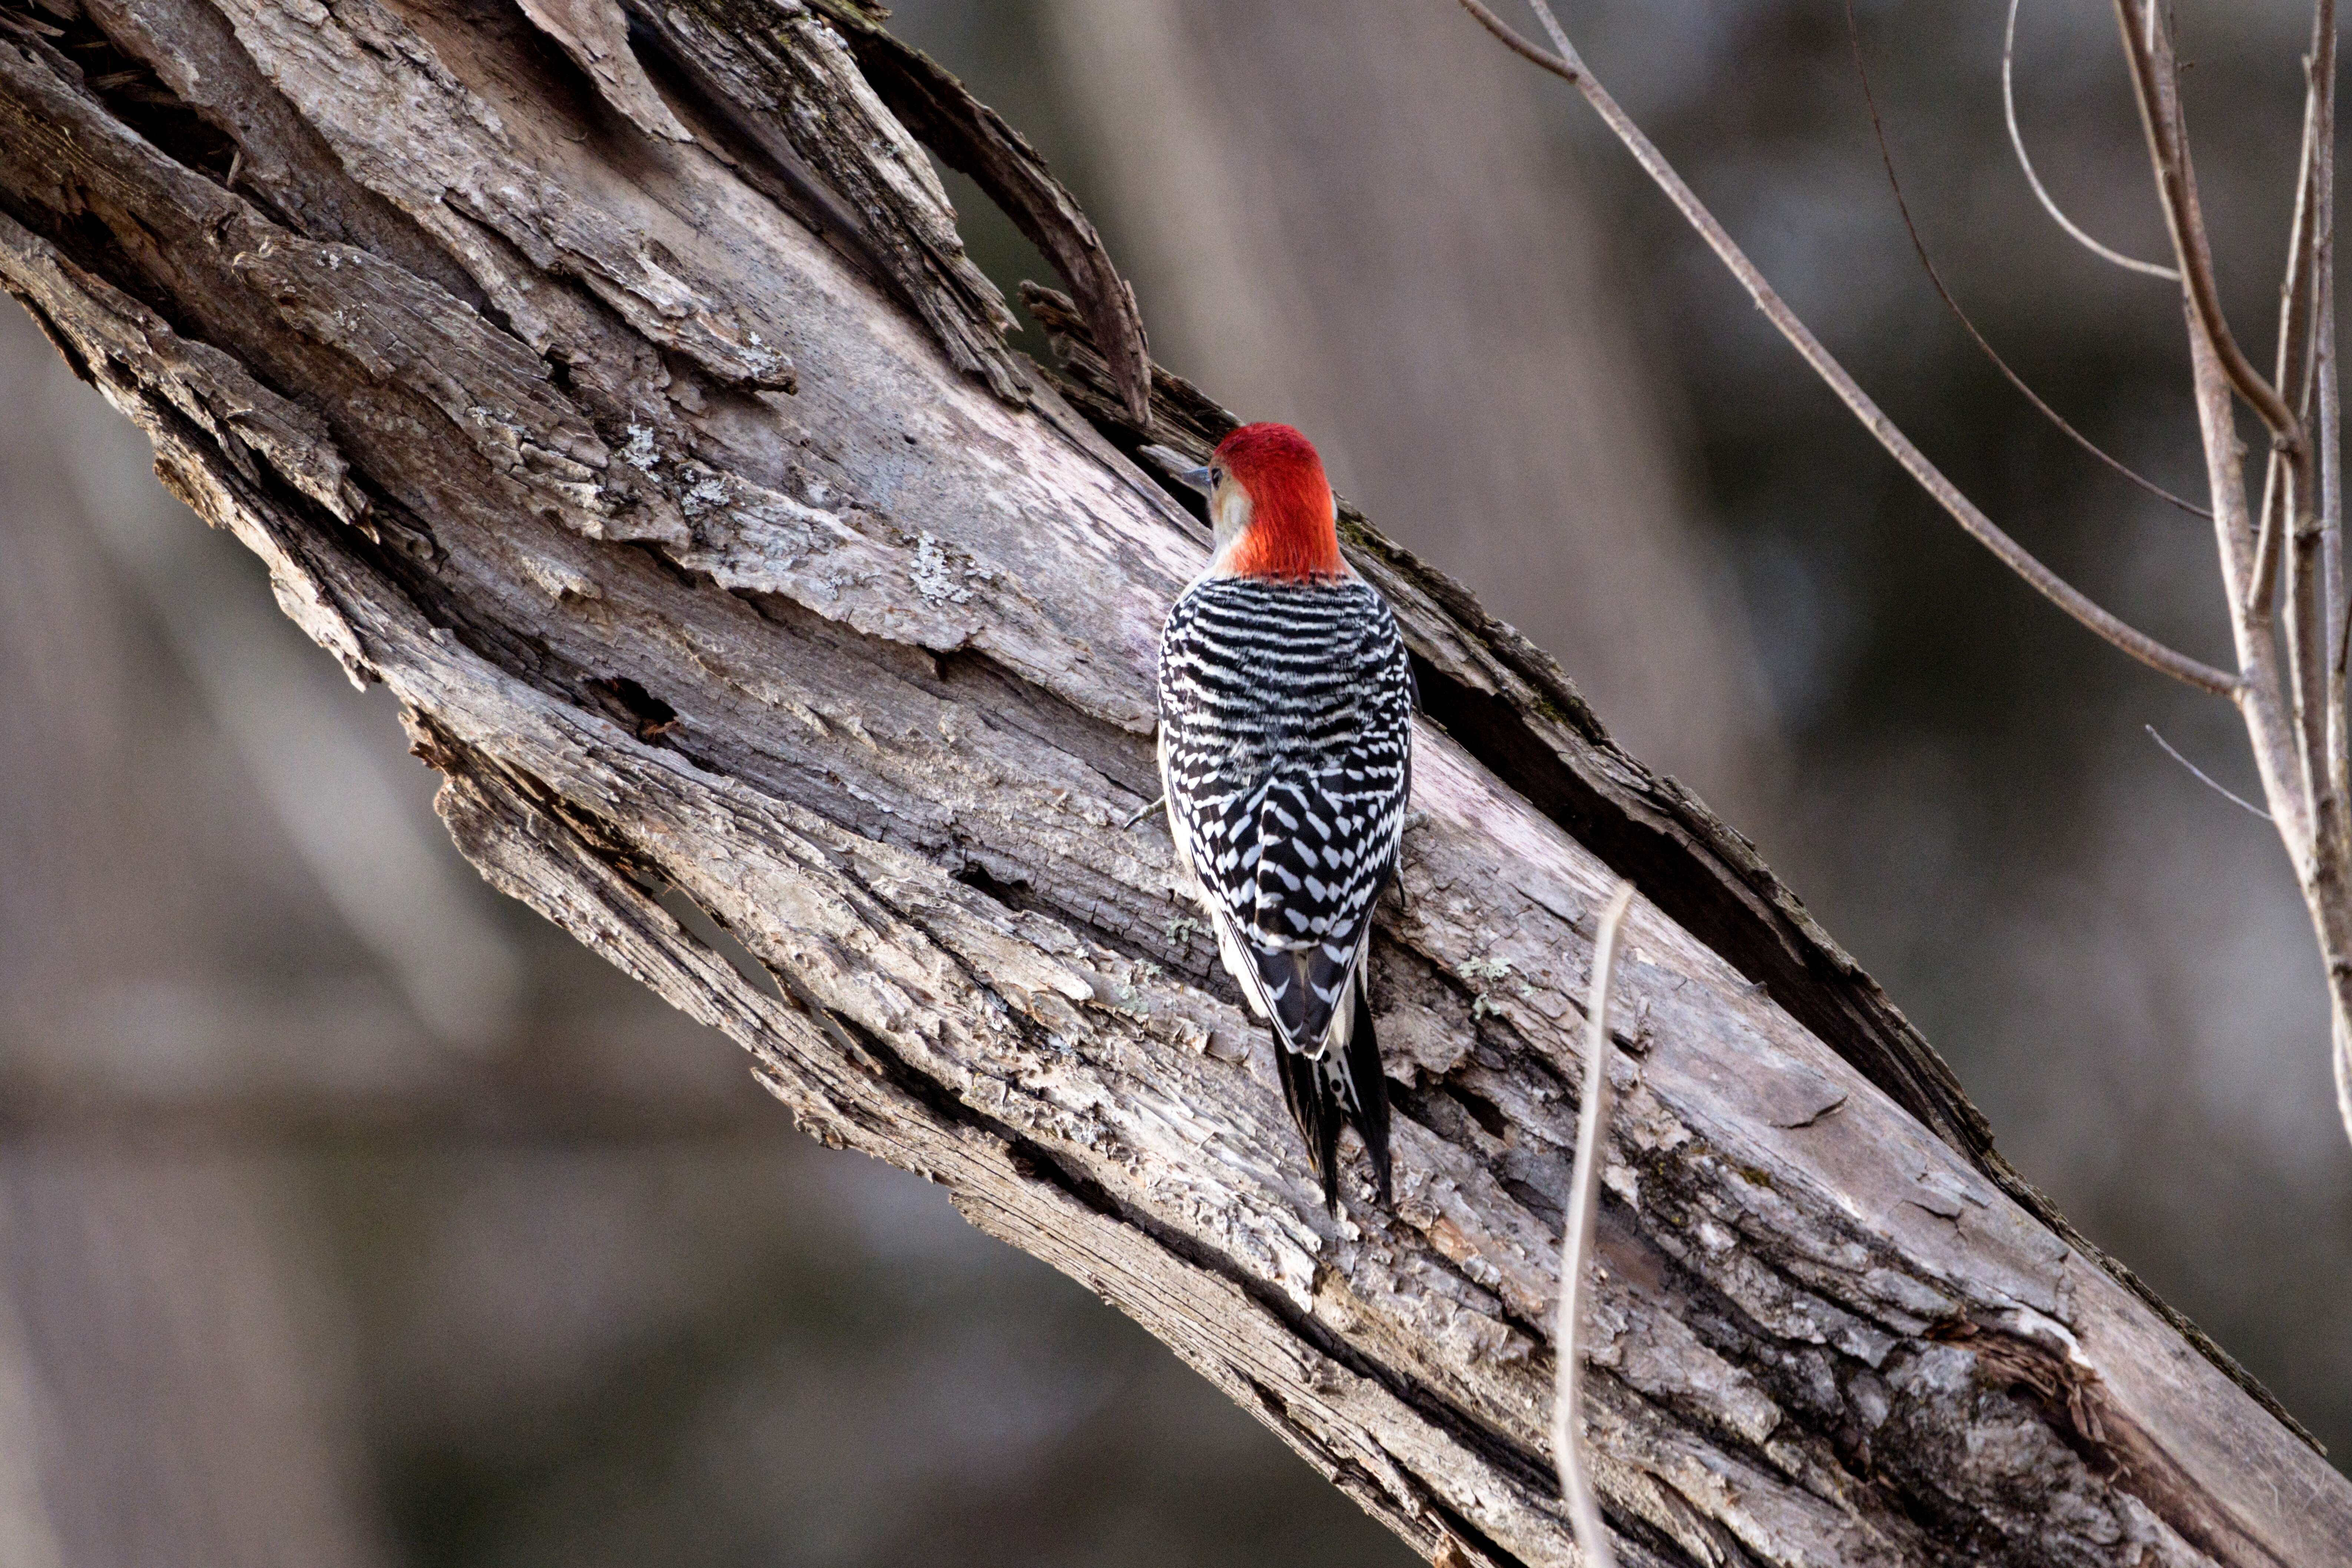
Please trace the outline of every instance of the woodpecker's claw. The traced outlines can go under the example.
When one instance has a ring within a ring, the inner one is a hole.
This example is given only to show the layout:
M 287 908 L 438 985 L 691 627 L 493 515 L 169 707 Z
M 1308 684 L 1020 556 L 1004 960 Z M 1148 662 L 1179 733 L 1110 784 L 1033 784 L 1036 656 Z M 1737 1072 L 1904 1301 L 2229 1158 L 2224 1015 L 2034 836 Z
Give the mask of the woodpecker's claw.
M 1152 812 L 1160 808 L 1166 804 L 1166 794 L 1163 794 L 1137 811 L 1123 824 L 1121 832 L 1129 830 Z

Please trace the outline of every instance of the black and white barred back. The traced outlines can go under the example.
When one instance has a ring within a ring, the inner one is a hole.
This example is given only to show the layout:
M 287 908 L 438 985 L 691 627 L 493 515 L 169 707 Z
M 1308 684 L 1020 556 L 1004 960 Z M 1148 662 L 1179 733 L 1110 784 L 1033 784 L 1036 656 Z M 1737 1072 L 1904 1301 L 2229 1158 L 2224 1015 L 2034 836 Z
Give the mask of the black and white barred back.
M 1364 987 L 1374 902 L 1395 870 L 1410 787 L 1413 680 L 1393 614 L 1373 588 L 1350 574 L 1291 581 L 1237 576 L 1202 578 L 1179 597 L 1163 627 L 1159 670 L 1160 763 L 1179 865 L 1196 883 L 1228 969 L 1275 1035 L 1286 1096 L 1328 1202 L 1337 1205 L 1337 1140 L 1343 1117 L 1356 1124 L 1370 1155 L 1382 1201 L 1390 1199 L 1387 1093 Z

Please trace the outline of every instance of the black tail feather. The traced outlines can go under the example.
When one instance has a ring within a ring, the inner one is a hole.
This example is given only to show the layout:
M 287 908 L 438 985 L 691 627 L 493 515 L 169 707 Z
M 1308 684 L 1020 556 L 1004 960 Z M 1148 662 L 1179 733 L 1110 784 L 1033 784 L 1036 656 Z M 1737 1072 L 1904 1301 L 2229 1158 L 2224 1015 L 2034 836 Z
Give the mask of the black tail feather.
M 1337 1214 L 1339 1180 L 1338 1137 L 1344 1113 L 1324 1073 L 1321 1063 L 1286 1048 L 1277 1038 L 1275 1051 L 1287 1107 L 1307 1144 L 1310 1167 L 1321 1182 L 1327 1208 Z
M 1320 1181 L 1327 1206 L 1337 1215 L 1339 1185 L 1338 1145 L 1342 1124 L 1353 1121 L 1365 1143 L 1374 1172 L 1380 1200 L 1384 1206 L 1392 1201 L 1388 1094 L 1368 1000 L 1360 979 L 1353 988 L 1353 1024 L 1344 1062 L 1310 1058 L 1286 1047 L 1277 1037 L 1275 1052 L 1287 1107 L 1306 1142 L 1311 1169 Z
M 1364 1141 L 1374 1171 L 1380 1200 L 1384 1206 L 1391 1205 L 1391 1165 L 1389 1143 L 1390 1114 L 1387 1087 L 1363 977 L 1360 974 L 1354 988 L 1354 1022 L 1348 1050 L 1349 1078 L 1360 1102 L 1352 1107 L 1352 1119 Z

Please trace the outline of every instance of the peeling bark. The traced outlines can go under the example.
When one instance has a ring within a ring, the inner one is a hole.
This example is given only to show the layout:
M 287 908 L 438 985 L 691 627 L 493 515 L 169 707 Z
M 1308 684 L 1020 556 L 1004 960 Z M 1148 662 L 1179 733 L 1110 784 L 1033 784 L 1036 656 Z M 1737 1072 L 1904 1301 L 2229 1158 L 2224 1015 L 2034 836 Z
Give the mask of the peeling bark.
M 1155 789 L 1149 676 L 1160 615 L 1202 557 L 1205 531 L 1151 473 L 1152 447 L 1196 451 L 1227 416 L 1164 374 L 1142 404 L 1132 304 L 1066 192 L 999 170 L 1087 304 L 1037 300 L 1068 354 L 1052 373 L 1019 361 L 909 130 L 1018 142 L 845 1 L 469 4 L 226 0 L 0 0 L 0 275 L 75 366 L 152 437 L 164 482 L 268 562 L 281 606 L 353 675 L 397 693 L 457 845 L 492 879 L 753 1054 L 756 1072 L 811 1132 L 942 1181 L 975 1225 L 1051 1262 L 1133 1315 L 1427 1556 L 1496 1564 L 1572 1562 L 1547 1449 L 1557 1227 L 1573 1132 L 1577 1038 L 1595 904 L 1621 870 L 1643 890 L 1630 924 L 1590 1408 L 1596 1483 L 1632 1563 L 2315 1563 L 2352 1561 L 2352 1490 L 2221 1355 L 2084 1244 L 2007 1167 L 1947 1068 L 1730 828 L 1620 751 L 1551 662 L 1349 511 L 1350 554 L 1399 609 L 1428 696 L 1400 905 L 1382 916 L 1373 985 L 1398 1099 L 1396 1208 L 1326 1215 L 1281 1108 L 1266 1049 L 1178 897 L 1163 832 L 1120 826 Z M 663 910 L 664 889 L 689 898 L 749 952 L 740 968 Z

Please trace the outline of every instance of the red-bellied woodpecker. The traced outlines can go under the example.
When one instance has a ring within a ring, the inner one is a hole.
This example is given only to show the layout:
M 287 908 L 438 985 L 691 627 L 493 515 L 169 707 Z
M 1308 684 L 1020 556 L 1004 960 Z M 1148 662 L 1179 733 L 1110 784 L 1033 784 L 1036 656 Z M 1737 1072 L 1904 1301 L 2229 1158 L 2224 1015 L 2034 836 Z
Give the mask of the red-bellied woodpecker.
M 1365 988 L 1374 901 L 1395 871 L 1410 787 L 1414 680 L 1391 610 L 1339 555 L 1333 496 L 1315 448 L 1289 426 L 1255 423 L 1227 435 L 1206 468 L 1187 476 L 1206 484 L 1218 547 L 1207 567 L 1177 600 L 1163 627 L 1159 666 L 1160 765 L 1178 863 L 1198 891 L 1227 967 L 1255 1011 L 1271 1026 L 1286 1103 L 1307 1142 L 1311 1164 L 1336 1213 L 1339 1127 L 1351 1121 L 1364 1140 L 1383 1203 L 1391 1197 L 1387 1091 Z

